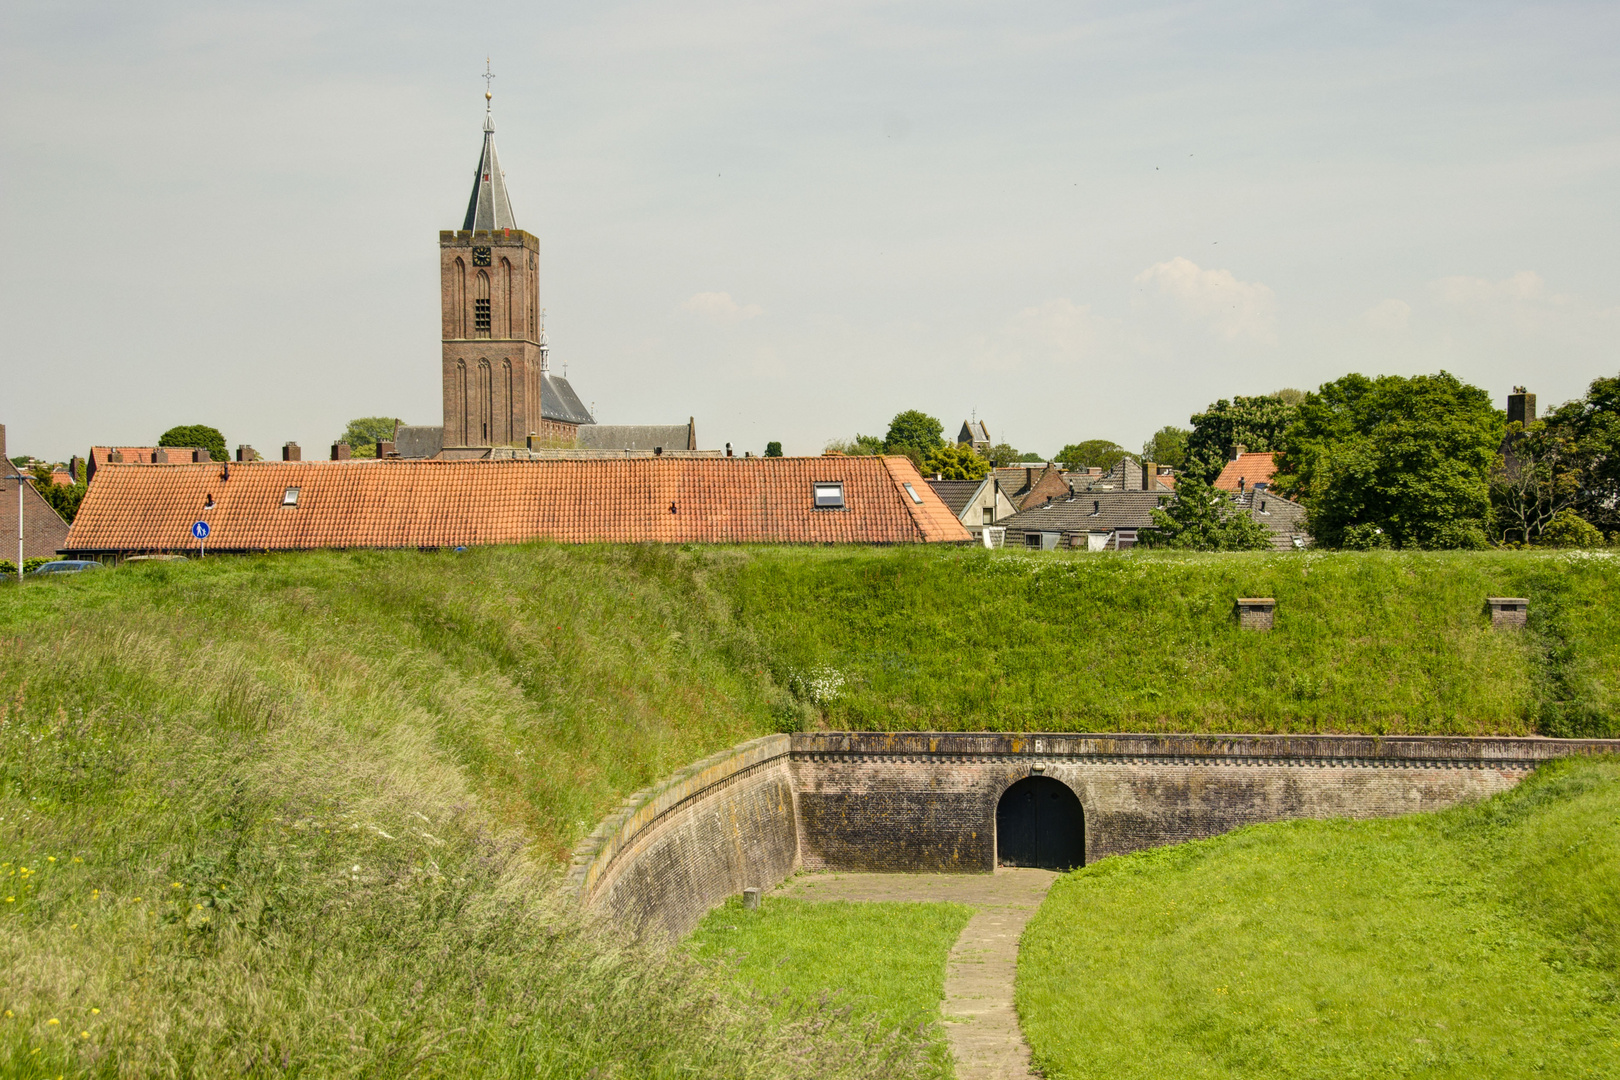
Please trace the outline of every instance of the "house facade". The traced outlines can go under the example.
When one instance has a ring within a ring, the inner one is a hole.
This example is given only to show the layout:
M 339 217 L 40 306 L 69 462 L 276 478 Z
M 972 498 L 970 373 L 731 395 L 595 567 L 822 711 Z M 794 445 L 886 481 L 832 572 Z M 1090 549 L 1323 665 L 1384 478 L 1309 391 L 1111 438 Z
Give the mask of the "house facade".
M 980 481 L 928 480 L 928 484 L 963 525 L 976 539 L 981 537 L 984 528 L 1004 521 L 1017 513 L 1013 503 L 1002 490 L 998 479 L 993 472 Z
M 1096 490 L 1088 492 L 1073 492 L 1067 497 L 1026 504 L 1025 509 L 1001 523 L 1006 529 L 1005 546 L 1039 550 L 1072 549 L 1094 551 L 1125 551 L 1137 545 L 1141 532 L 1153 528 L 1152 511 L 1170 503 L 1175 496 L 1169 492 Z

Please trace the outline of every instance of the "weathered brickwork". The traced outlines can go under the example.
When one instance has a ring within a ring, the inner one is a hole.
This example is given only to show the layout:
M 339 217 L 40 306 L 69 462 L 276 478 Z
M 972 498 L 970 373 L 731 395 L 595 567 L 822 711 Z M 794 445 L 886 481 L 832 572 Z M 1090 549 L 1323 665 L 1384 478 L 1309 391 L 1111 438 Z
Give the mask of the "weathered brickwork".
M 1515 598 L 1489 597 L 1486 602 L 1490 612 L 1493 628 L 1521 628 L 1527 625 L 1528 605 L 1528 598 Z
M 569 884 L 583 904 L 634 932 L 679 938 L 687 934 L 716 903 L 749 887 L 774 887 L 798 865 L 797 826 L 788 761 L 790 742 L 787 736 L 769 736 L 701 761 L 652 789 L 635 794 L 576 851 Z
M 1243 598 L 1236 601 L 1240 626 L 1246 629 L 1268 631 L 1274 628 L 1275 599 L 1269 598 Z
M 769 888 L 800 866 L 820 870 L 989 872 L 996 866 L 996 810 L 1003 792 L 1032 774 L 1049 776 L 1071 787 L 1082 804 L 1085 860 L 1215 835 L 1248 824 L 1304 817 L 1375 817 L 1434 810 L 1489 796 L 1516 784 L 1542 761 L 1576 753 L 1620 753 L 1620 741 L 1442 737 L 1117 735 L 921 733 L 812 733 L 760 739 L 698 763 L 658 787 L 634 796 L 577 851 L 571 882 L 581 901 L 630 929 L 682 936 L 716 903 L 749 887 Z

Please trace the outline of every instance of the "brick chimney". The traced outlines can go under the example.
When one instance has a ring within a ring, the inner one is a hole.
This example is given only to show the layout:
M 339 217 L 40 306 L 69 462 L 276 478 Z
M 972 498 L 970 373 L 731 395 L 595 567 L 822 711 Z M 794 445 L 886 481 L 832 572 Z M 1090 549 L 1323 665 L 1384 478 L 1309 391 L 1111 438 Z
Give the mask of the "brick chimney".
M 193 462 L 198 463 L 207 463 L 212 461 L 211 452 L 205 448 L 199 448 L 193 451 Z
M 1537 416 L 1536 394 L 1526 392 L 1525 386 L 1517 386 L 1507 398 L 1507 419 L 1509 423 L 1517 422 L 1526 427 L 1536 422 Z
M 333 461 L 342 461 L 349 460 L 351 456 L 351 448 L 349 444 L 342 442 L 336 442 L 331 446 L 330 459 Z
M 4 462 L 5 466 L 9 469 L 10 465 L 9 459 L 6 455 L 5 426 L 0 423 L 0 462 Z
M 258 459 L 258 453 L 249 445 L 240 443 L 235 453 L 237 462 L 250 462 Z
M 1245 444 L 1237 444 L 1234 448 L 1231 460 L 1239 460 L 1247 451 Z
M 1155 489 L 1157 484 L 1157 466 L 1155 462 L 1149 461 L 1144 461 L 1141 466 L 1142 478 L 1142 490 L 1151 491 Z
M 123 463 L 124 457 L 123 452 L 117 449 L 109 450 L 108 457 L 109 463 Z
M 301 461 L 301 450 L 296 442 L 290 441 L 284 444 L 282 455 L 282 461 Z
M 376 458 L 380 460 L 395 456 L 395 443 L 390 440 L 379 440 L 376 445 L 375 454 Z

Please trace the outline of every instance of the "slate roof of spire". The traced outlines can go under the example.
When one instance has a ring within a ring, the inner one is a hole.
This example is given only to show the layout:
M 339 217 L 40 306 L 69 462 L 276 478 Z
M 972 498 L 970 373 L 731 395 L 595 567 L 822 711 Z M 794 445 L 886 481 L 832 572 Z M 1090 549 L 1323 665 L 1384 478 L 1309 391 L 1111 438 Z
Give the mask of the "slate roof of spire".
M 595 422 L 589 411 L 583 404 L 567 380 L 561 376 L 546 374 L 541 379 L 542 418 L 580 425 L 589 425 Z
M 474 184 L 463 226 L 463 230 L 482 230 L 489 231 L 517 228 L 496 152 L 492 113 L 486 110 L 483 144 Z

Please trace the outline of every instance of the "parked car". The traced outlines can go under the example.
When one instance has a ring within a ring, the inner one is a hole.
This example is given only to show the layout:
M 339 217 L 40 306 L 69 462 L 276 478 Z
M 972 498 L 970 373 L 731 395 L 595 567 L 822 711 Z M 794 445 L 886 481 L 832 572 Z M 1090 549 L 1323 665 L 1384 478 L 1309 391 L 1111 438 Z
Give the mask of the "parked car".
M 33 576 L 57 574 L 70 574 L 93 570 L 98 570 L 102 568 L 102 564 L 92 560 L 59 560 L 45 563 L 29 572 L 29 576 Z

